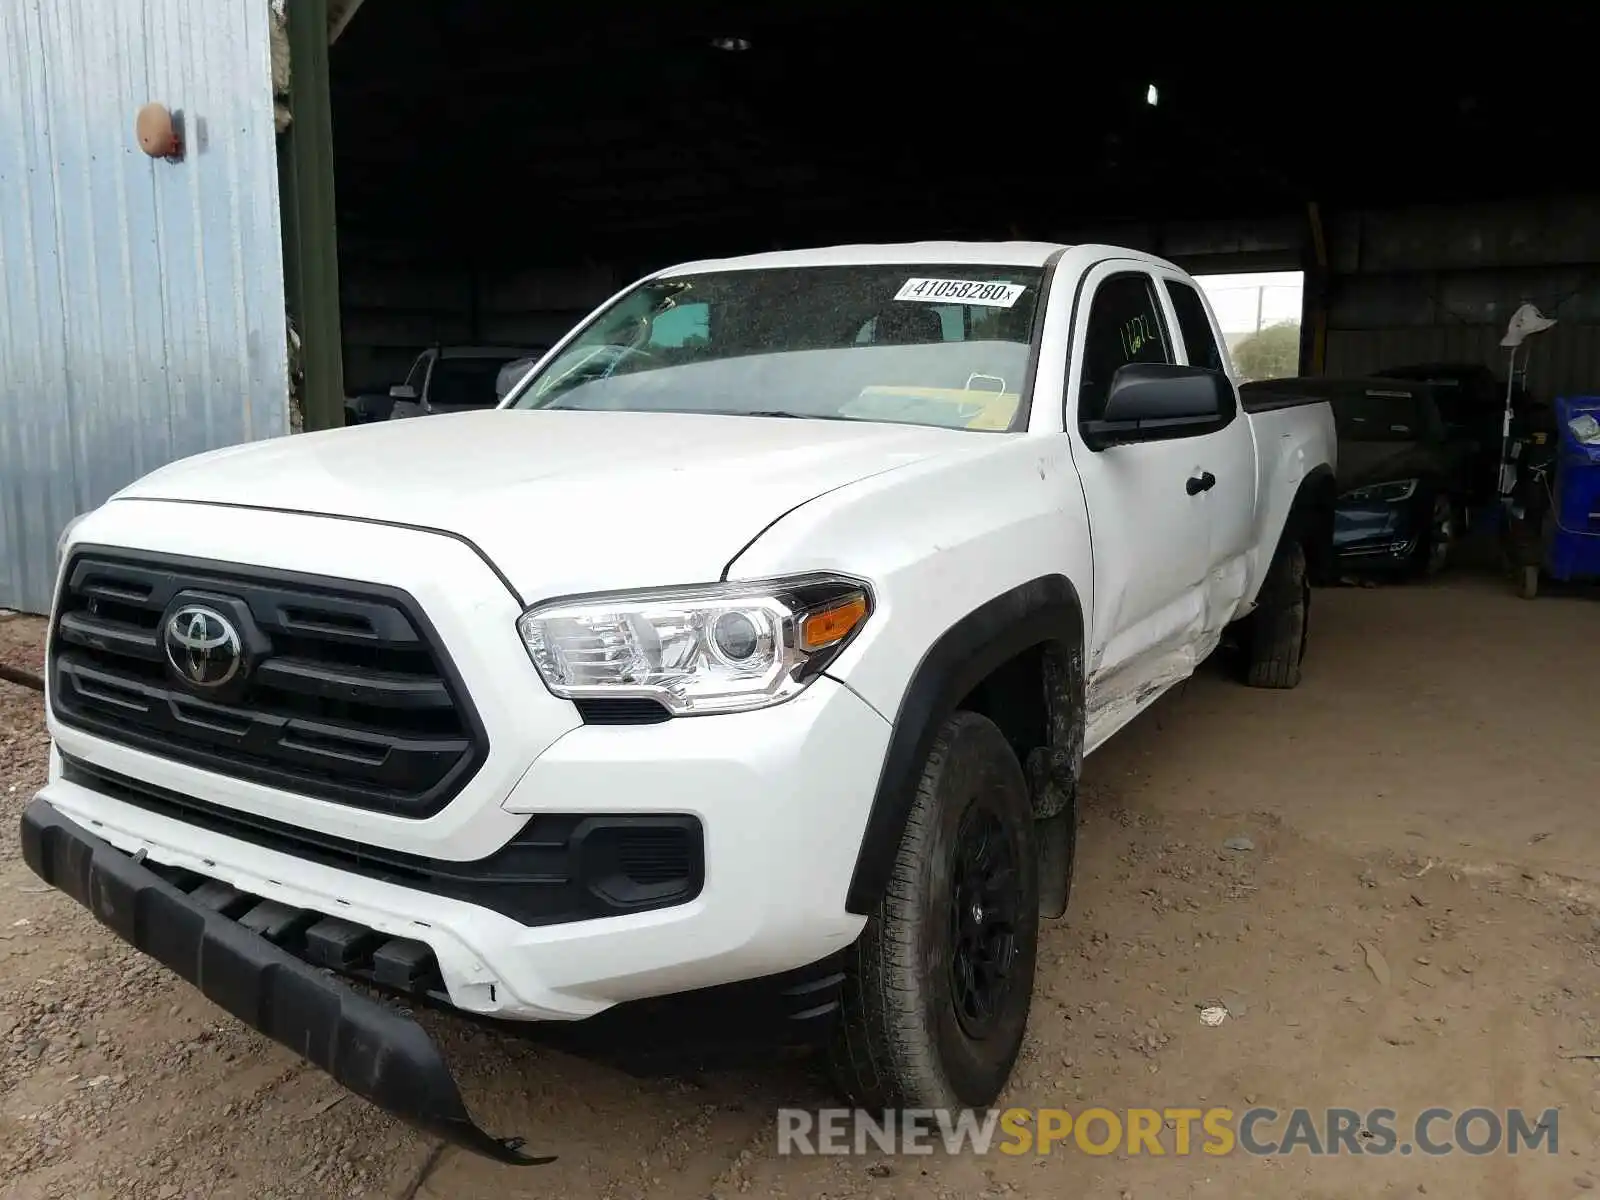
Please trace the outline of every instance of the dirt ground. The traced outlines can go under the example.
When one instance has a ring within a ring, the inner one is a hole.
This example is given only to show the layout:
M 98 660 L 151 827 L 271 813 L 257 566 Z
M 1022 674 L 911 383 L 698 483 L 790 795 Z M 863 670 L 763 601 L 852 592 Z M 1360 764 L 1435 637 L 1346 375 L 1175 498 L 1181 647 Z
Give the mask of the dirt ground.
M 518 1171 L 445 1150 L 372 1110 L 135 954 L 27 872 L 15 846 L 15 815 L 43 779 L 46 747 L 37 697 L 0 683 L 0 1106 L 0 1193 L 23 1200 L 51 1197 L 584 1197 L 695 1200 L 706 1197 L 981 1198 L 1078 1196 L 1089 1200 L 1445 1196 L 1563 1200 L 1600 1190 L 1600 1063 L 1578 1055 L 1600 1055 L 1600 820 L 1600 744 L 1593 705 L 1600 664 L 1600 611 L 1592 597 L 1519 601 L 1497 583 L 1461 578 L 1440 586 L 1319 591 L 1304 685 L 1293 693 L 1249 692 L 1206 670 L 1088 761 L 1078 871 L 1068 917 L 1044 928 L 1029 1039 L 1005 1103 L 1022 1106 L 1395 1108 L 1404 1122 L 1429 1106 L 1558 1109 L 1559 1151 L 1487 1156 L 1090 1156 L 1073 1147 L 1048 1156 L 794 1158 L 777 1154 L 775 1108 L 827 1104 L 819 1081 L 801 1065 L 642 1080 L 445 1017 L 429 1017 L 485 1126 L 561 1156 L 553 1166 Z M 0 661 L 38 669 L 38 623 L 0 621 Z M 1215 1002 L 1231 1016 L 1209 1028 L 1197 1010 Z

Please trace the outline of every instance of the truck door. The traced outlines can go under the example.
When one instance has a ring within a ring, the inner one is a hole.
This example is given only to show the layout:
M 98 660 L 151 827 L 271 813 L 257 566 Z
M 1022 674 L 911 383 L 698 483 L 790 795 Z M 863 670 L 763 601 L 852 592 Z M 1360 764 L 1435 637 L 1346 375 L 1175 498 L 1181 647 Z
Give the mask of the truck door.
M 1245 594 L 1253 545 L 1258 469 L 1257 451 L 1250 422 L 1236 407 L 1234 419 L 1227 426 L 1202 438 L 1206 469 L 1216 481 L 1199 499 L 1208 542 L 1208 576 L 1205 591 L 1207 632 L 1217 635 L 1236 612 Z M 1188 279 L 1168 271 L 1158 271 L 1172 309 L 1179 338 L 1180 362 L 1227 374 L 1228 366 L 1214 322 L 1198 289 Z
M 1098 419 L 1104 408 L 1113 374 L 1127 362 L 1177 363 L 1169 315 L 1154 277 L 1145 263 L 1113 260 L 1093 267 L 1084 280 L 1084 301 L 1077 305 L 1067 388 L 1065 419 L 1090 518 L 1094 570 L 1093 585 L 1088 748 L 1092 748 L 1138 711 L 1151 696 L 1193 670 L 1193 649 L 1202 641 L 1211 550 L 1205 517 L 1207 497 L 1197 482 L 1219 465 L 1209 435 L 1091 448 L 1082 438 L 1081 421 Z

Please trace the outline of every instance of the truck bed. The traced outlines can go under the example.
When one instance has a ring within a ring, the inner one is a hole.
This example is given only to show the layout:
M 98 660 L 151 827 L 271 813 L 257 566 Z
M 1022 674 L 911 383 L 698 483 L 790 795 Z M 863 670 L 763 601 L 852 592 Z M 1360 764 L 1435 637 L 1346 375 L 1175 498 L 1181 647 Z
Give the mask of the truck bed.
M 1320 403 L 1330 400 L 1335 382 L 1348 386 L 1348 381 L 1336 381 L 1323 377 L 1293 377 L 1281 379 L 1254 381 L 1242 384 L 1238 388 L 1240 406 L 1246 413 L 1259 413 Z

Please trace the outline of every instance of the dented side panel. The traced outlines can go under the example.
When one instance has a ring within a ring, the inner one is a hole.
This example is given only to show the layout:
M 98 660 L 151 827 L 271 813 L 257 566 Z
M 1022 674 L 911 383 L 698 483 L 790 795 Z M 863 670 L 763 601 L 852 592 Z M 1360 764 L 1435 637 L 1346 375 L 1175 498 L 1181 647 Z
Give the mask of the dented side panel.
M 870 562 L 876 609 L 871 620 L 829 670 L 891 722 L 924 657 L 949 629 L 996 597 L 1047 574 L 1066 577 L 1087 610 L 1091 567 L 1088 516 L 1064 437 L 970 434 L 972 451 L 931 459 L 866 479 L 813 500 L 780 519 L 730 565 L 728 579 L 759 579 L 814 570 L 857 574 Z

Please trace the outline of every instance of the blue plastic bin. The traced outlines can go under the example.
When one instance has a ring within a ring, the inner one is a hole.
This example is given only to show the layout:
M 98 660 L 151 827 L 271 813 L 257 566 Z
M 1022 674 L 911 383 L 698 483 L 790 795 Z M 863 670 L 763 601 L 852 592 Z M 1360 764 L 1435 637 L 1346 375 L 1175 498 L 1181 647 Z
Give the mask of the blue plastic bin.
M 1546 553 L 1545 570 L 1557 580 L 1600 578 L 1600 445 L 1584 445 L 1574 435 L 1569 422 L 1586 413 L 1600 420 L 1600 396 L 1560 398 L 1556 400 L 1559 445 L 1553 498 L 1555 525 Z

